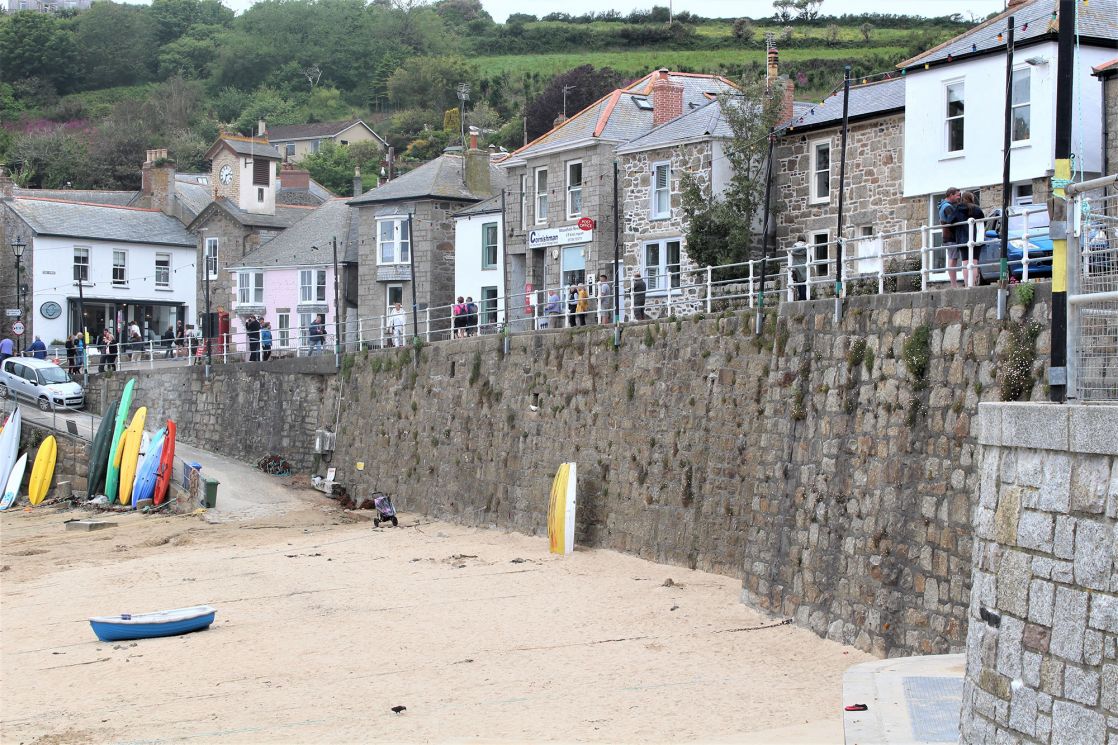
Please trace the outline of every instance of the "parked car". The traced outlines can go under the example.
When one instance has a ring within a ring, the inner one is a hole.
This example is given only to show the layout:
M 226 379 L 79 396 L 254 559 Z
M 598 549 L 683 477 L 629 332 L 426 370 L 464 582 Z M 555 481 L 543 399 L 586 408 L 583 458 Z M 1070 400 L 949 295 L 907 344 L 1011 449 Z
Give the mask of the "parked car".
M 1008 215 L 1008 258 L 1010 275 L 1019 280 L 1023 280 L 1024 256 L 1027 243 L 1029 263 L 1028 277 L 1050 277 L 1052 273 L 1053 242 L 1049 234 L 1050 221 L 1046 207 L 1035 205 L 1010 207 Z M 1000 274 L 1000 210 L 995 210 L 991 217 L 999 218 L 988 224 L 985 239 L 979 250 L 980 275 L 983 283 L 998 281 Z
M 0 398 L 17 397 L 21 396 L 35 401 L 41 410 L 49 411 L 53 408 L 81 408 L 84 404 L 84 392 L 81 385 L 71 380 L 70 376 L 60 367 L 52 362 L 29 357 L 9 357 L 0 364 Z

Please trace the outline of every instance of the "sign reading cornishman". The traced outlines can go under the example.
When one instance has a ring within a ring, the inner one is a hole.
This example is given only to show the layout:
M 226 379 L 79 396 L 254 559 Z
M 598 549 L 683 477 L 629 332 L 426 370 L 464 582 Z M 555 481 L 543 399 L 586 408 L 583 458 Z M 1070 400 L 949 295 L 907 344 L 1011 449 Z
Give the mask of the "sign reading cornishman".
M 583 230 L 576 226 L 561 227 L 535 230 L 530 231 L 528 235 L 528 247 L 544 247 L 583 243 L 593 241 L 593 230 Z

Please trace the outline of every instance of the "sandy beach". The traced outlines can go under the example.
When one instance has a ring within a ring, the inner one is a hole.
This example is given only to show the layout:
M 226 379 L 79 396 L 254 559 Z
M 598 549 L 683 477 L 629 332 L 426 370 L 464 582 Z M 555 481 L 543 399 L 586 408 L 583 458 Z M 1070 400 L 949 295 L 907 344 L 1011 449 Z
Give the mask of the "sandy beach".
M 648 742 L 833 743 L 842 741 L 841 677 L 844 670 L 869 656 L 752 611 L 738 601 L 738 580 L 661 565 L 606 551 L 580 550 L 566 558 L 548 554 L 546 538 L 467 528 L 403 514 L 400 529 L 380 528 L 353 519 L 315 491 L 297 490 L 289 510 L 215 524 L 197 516 L 102 515 L 117 526 L 91 532 L 65 531 L 63 521 L 86 514 L 49 508 L 5 513 L 0 524 L 0 685 L 3 691 L 0 738 L 4 743 L 521 742 Z M 204 603 L 217 607 L 217 620 L 209 630 L 179 637 L 116 643 L 97 642 L 86 620 L 89 616 L 158 610 Z

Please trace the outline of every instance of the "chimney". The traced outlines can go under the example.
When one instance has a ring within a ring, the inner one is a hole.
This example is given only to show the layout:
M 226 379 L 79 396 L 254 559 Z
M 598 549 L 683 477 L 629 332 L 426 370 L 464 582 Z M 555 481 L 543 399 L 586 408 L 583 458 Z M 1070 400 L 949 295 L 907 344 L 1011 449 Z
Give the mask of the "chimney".
M 794 115 L 794 94 L 795 88 L 794 81 L 790 78 L 783 79 L 783 94 L 782 107 L 779 122 L 782 124 L 791 122 Z
M 264 119 L 260 119 L 258 122 L 258 137 L 264 138 L 267 132 L 266 127 L 266 123 Z
M 310 174 L 306 170 L 297 168 L 292 164 L 288 163 L 284 163 L 281 168 L 278 181 L 279 188 L 283 190 L 305 192 L 309 191 Z
M 360 196 L 363 192 L 363 184 L 360 167 L 356 165 L 353 180 L 353 196 L 356 197 Z
M 175 216 L 176 189 L 176 171 L 174 163 L 168 156 L 168 152 L 165 148 L 147 150 L 146 161 L 142 168 L 142 190 L 151 208 L 159 210 L 171 216 Z
M 467 189 L 477 195 L 487 195 L 492 193 L 489 163 L 490 155 L 488 151 L 484 151 L 477 148 L 478 131 L 477 127 L 471 127 L 469 140 L 470 146 L 463 155 L 464 159 L 464 178 Z
M 1006 10 L 1011 10 L 1019 6 L 1026 4 L 1030 0 L 1008 0 Z
M 771 85 L 776 81 L 779 76 L 779 67 L 778 50 L 774 45 L 768 49 L 767 57 L 766 80 L 767 85 Z
M 553 127 L 557 127 L 568 119 L 568 117 L 561 113 L 554 118 L 553 123 Z
M 683 112 L 683 86 L 677 83 L 672 82 L 667 69 L 660 69 L 655 74 L 652 90 L 653 114 L 653 127 L 658 126 L 679 117 Z
M 0 164 L 0 199 L 8 199 L 13 197 L 14 193 L 14 183 L 7 173 L 7 172 L 2 164 Z

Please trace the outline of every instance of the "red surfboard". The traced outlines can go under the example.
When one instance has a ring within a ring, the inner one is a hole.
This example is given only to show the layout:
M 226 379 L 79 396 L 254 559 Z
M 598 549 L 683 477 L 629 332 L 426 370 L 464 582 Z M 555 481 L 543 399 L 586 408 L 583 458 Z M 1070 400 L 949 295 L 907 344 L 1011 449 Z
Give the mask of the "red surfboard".
M 157 471 L 157 478 L 153 496 L 153 503 L 158 506 L 163 503 L 167 497 L 174 464 L 174 460 L 176 425 L 173 420 L 167 420 L 167 432 L 159 465 Z

